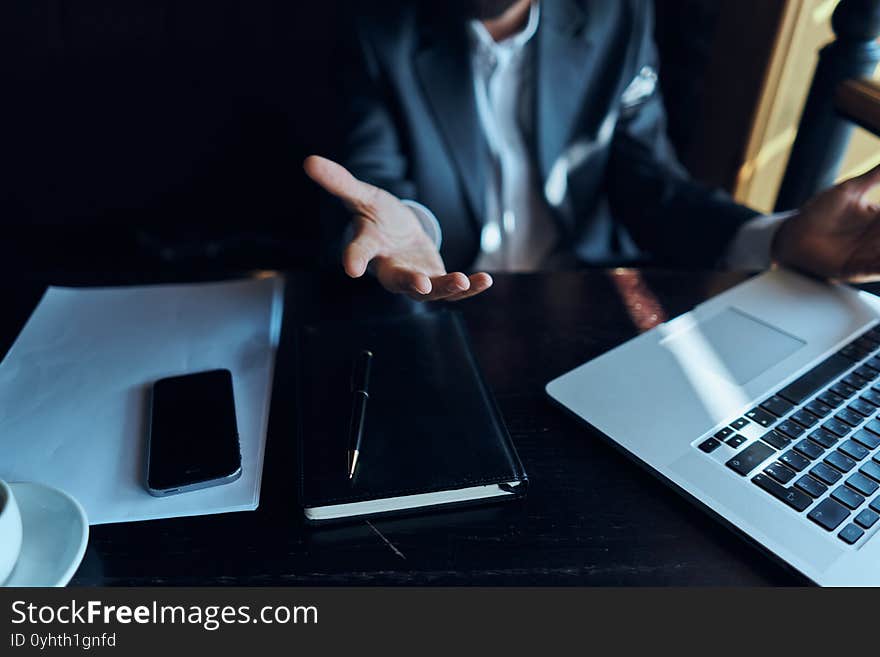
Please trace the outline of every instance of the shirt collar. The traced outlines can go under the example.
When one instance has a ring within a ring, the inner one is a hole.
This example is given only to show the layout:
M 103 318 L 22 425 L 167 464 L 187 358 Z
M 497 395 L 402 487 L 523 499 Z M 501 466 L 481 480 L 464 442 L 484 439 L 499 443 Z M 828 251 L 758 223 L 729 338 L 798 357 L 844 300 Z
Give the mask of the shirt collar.
M 527 24 L 521 31 L 500 42 L 496 42 L 489 33 L 482 22 L 475 19 L 468 24 L 475 44 L 479 48 L 491 52 L 496 52 L 501 50 L 516 51 L 525 46 L 536 34 L 540 20 L 540 2 L 534 0 L 531 4 Z

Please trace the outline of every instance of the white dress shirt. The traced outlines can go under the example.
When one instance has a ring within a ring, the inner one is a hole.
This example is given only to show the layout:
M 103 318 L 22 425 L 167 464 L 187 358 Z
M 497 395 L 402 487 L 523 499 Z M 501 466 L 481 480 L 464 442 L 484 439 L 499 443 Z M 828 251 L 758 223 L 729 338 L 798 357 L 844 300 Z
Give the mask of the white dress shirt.
M 527 85 L 530 81 L 527 72 L 531 51 L 525 47 L 537 31 L 540 18 L 540 5 L 533 2 L 526 26 L 521 32 L 497 43 L 479 20 L 470 23 L 471 60 L 476 103 L 480 124 L 488 146 L 490 163 L 486 184 L 480 254 L 475 265 L 478 270 L 503 271 L 533 271 L 540 268 L 555 246 L 558 238 L 558 228 L 542 194 L 543 185 L 524 137 L 523 123 L 530 120 L 528 108 L 522 105 L 531 98 Z
M 528 149 L 524 138 L 522 101 L 530 97 L 525 85 L 533 80 L 528 80 L 529 50 L 525 46 L 536 34 L 540 19 L 540 3 L 533 2 L 526 26 L 520 32 L 497 43 L 479 20 L 470 22 L 471 61 L 479 121 L 490 152 L 491 166 L 487 182 L 480 254 L 474 268 L 483 271 L 533 271 L 541 269 L 558 241 L 558 229 L 543 194 L 544 187 L 534 159 Z M 727 267 L 741 269 L 765 269 L 771 264 L 770 249 L 777 228 L 790 214 L 786 213 L 757 217 L 742 226 L 729 246 L 723 262 Z M 403 201 L 413 209 L 423 227 L 439 246 L 442 236 L 439 222 L 429 209 L 412 201 Z

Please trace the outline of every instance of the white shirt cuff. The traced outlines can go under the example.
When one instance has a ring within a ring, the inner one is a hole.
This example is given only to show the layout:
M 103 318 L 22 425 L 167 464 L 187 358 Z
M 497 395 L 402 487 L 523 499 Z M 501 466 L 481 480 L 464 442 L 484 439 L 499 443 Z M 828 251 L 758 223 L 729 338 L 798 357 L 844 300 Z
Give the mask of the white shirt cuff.
M 729 269 L 760 270 L 769 268 L 772 263 L 771 250 L 773 240 L 778 229 L 784 221 L 794 215 L 798 211 L 789 211 L 775 214 L 758 216 L 742 225 L 728 248 L 723 262 Z
M 437 249 L 440 249 L 442 242 L 442 231 L 439 222 L 434 214 L 425 206 L 415 201 L 409 200 L 402 200 L 403 204 L 412 209 L 420 223 L 423 230 L 433 241 Z

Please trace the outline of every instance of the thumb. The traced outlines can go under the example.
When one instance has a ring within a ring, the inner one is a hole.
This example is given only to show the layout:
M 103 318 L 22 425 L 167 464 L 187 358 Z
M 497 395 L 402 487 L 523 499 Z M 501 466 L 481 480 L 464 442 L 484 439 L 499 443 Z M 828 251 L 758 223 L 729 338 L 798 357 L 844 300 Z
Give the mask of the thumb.
M 367 204 L 370 197 L 374 190 L 372 186 L 357 179 L 344 167 L 333 161 L 323 157 L 313 155 L 306 158 L 303 165 L 306 175 L 328 192 L 343 201 L 349 209 L 355 210 Z

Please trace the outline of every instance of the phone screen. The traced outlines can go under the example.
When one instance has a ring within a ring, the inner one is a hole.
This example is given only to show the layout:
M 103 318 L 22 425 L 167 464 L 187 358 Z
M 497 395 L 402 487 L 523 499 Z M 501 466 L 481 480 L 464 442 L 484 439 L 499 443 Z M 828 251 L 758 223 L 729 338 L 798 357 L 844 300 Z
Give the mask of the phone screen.
M 168 494 L 209 486 L 211 482 L 224 483 L 240 475 L 241 461 L 231 374 L 228 370 L 214 370 L 159 380 L 153 385 L 148 462 L 147 484 L 151 492 Z

